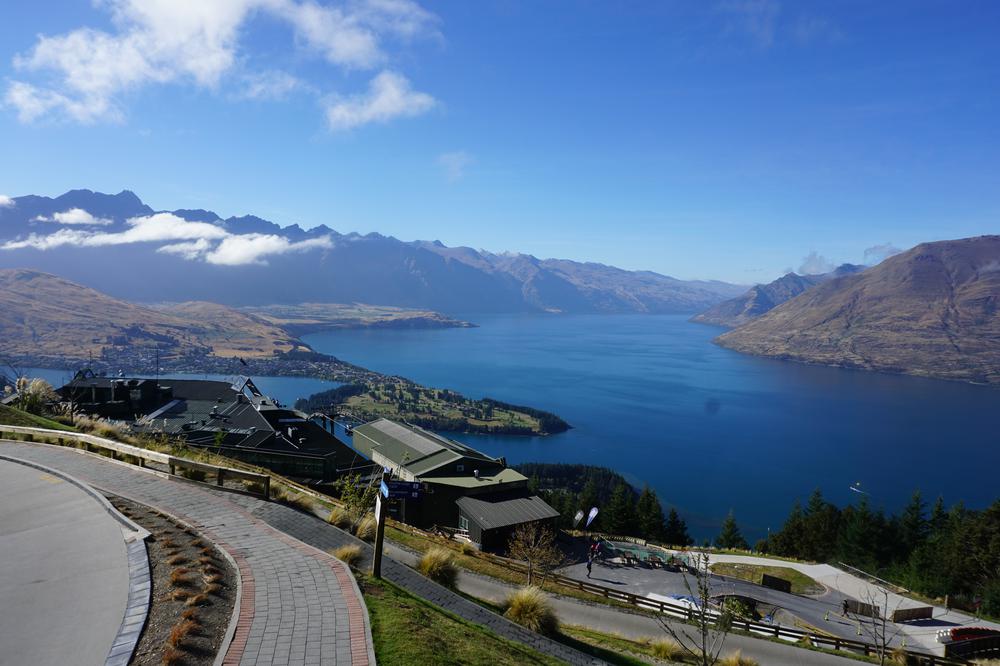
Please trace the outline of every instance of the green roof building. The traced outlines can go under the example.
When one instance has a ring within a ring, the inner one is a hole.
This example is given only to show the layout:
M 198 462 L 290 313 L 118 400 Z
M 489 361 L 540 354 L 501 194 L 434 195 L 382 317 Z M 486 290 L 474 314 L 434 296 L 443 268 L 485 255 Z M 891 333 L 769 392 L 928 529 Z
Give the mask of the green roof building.
M 415 426 L 381 419 L 354 428 L 352 434 L 354 448 L 374 463 L 391 470 L 394 478 L 424 484 L 421 497 L 401 499 L 389 507 L 394 518 L 419 527 L 439 526 L 459 529 L 468 534 L 472 542 L 488 550 L 505 550 L 506 536 L 517 524 L 539 520 L 551 521 L 559 514 L 537 497 L 530 497 L 527 477 L 507 467 L 505 459 L 491 457 L 466 445 Z M 462 498 L 473 498 L 475 502 L 465 501 L 465 510 L 460 510 Z M 531 511 L 512 511 L 512 507 L 521 508 L 531 506 Z M 496 520 L 497 513 L 502 513 L 508 520 Z

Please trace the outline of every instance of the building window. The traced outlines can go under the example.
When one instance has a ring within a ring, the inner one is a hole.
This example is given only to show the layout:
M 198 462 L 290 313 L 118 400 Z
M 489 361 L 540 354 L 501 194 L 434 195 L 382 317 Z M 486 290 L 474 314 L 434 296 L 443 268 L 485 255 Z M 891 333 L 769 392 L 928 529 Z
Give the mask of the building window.
M 459 515 L 459 529 L 467 531 L 469 530 L 469 523 L 467 517 Z
M 456 468 L 456 472 L 464 472 L 464 464 L 457 464 L 455 470 Z

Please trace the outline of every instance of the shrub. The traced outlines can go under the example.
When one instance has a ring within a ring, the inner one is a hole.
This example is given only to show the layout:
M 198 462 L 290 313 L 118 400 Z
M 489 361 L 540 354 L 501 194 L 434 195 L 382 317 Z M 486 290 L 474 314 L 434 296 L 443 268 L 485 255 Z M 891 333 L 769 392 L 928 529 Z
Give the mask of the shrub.
M 376 534 L 377 526 L 375 518 L 373 514 L 367 514 L 359 522 L 355 530 L 355 535 L 362 540 L 370 542 L 374 540 Z
M 437 546 L 428 550 L 419 561 L 419 571 L 432 580 L 448 587 L 454 587 L 458 574 L 451 551 Z
M 345 509 L 343 507 L 335 506 L 328 517 L 327 522 L 339 528 L 344 529 L 349 528 L 352 522 L 352 518 L 349 512 Z
M 559 621 L 549 602 L 548 598 L 539 588 L 531 586 L 519 589 L 508 597 L 505 602 L 505 617 L 535 632 L 548 635 L 556 634 L 559 627 Z
M 460 547 L 461 551 L 464 555 L 471 556 L 475 556 L 479 551 L 475 547 L 468 543 L 463 542 Z
M 681 660 L 685 654 L 684 648 L 675 641 L 670 639 L 662 638 L 651 642 L 650 647 L 652 653 L 656 658 L 671 661 Z
M 759 662 L 751 658 L 743 656 L 739 650 L 736 651 L 723 658 L 718 662 L 719 666 L 759 666 Z
M 355 566 L 361 558 L 362 552 L 360 546 L 354 544 L 342 546 L 332 551 L 332 555 L 346 564 L 351 567 Z

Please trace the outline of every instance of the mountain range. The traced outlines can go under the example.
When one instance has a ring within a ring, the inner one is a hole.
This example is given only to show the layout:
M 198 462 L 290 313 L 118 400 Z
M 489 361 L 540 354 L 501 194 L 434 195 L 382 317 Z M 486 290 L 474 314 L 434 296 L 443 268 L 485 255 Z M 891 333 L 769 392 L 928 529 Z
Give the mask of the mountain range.
M 996 384 L 1000 384 L 1000 235 L 924 243 L 861 272 L 828 279 L 716 339 L 718 344 L 741 352 L 805 362 Z
M 112 195 L 77 189 L 53 198 L 32 195 L 14 198 L 9 206 L 0 207 L 0 268 L 24 267 L 54 273 L 119 298 L 138 302 L 209 301 L 230 306 L 340 302 L 357 302 L 427 309 L 451 313 L 522 312 L 613 313 L 695 313 L 744 292 L 747 287 L 715 281 L 686 281 L 647 271 L 629 271 L 601 264 L 538 258 L 525 254 L 488 252 L 465 247 L 448 247 L 436 241 L 404 241 L 378 234 L 339 233 L 324 225 L 305 230 L 297 225 L 282 226 L 252 215 L 224 219 L 212 211 L 197 209 L 155 211 L 129 190 Z
M 816 285 L 834 278 L 855 273 L 864 270 L 865 266 L 845 263 L 829 273 L 801 275 L 791 272 L 767 284 L 756 285 L 740 296 L 724 301 L 693 317 L 691 321 L 734 328 L 750 321 L 766 313 L 778 305 L 795 297 Z

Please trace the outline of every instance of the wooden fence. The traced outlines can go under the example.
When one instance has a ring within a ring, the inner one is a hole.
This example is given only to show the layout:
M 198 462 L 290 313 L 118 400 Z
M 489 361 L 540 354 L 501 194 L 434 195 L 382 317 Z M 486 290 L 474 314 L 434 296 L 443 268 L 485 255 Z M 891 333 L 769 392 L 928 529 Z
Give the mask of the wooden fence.
M 84 449 L 91 452 L 107 451 L 111 458 L 146 468 L 150 462 L 164 466 L 170 475 L 178 475 L 178 469 L 199 472 L 213 477 L 214 485 L 227 490 L 233 490 L 223 487 L 226 480 L 246 481 L 250 484 L 245 493 L 270 499 L 270 476 L 223 466 L 193 461 L 188 459 L 142 448 L 87 434 L 68 431 L 6 425 L 0 424 L 0 440 L 7 434 L 17 434 L 29 441 L 49 441 L 61 445 L 66 445 L 70 442 L 81 444 Z

